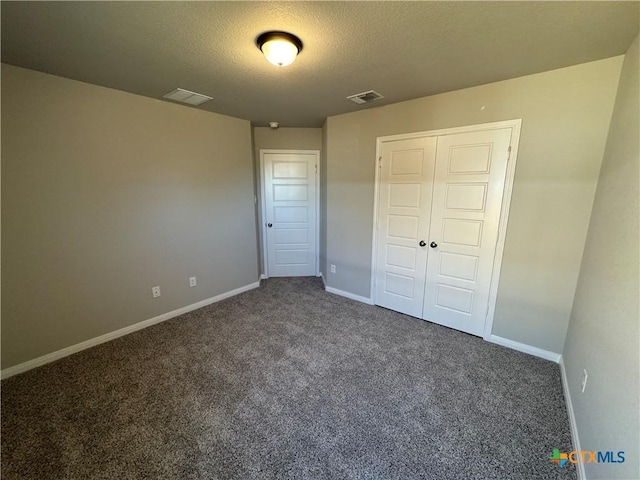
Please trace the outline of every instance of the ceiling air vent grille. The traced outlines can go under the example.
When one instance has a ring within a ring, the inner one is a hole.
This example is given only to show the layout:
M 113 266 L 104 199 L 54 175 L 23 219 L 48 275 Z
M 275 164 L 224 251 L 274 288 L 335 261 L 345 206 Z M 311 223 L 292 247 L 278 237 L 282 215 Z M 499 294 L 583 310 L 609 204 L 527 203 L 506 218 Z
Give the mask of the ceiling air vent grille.
M 384 98 L 381 94 L 373 90 L 368 91 L 356 94 L 346 97 L 348 99 L 357 104 L 361 104 L 370 103 L 378 100 Z
M 178 88 L 164 95 L 163 98 L 165 98 L 176 101 L 192 105 L 200 105 L 204 103 L 213 99 L 213 98 L 208 96 L 183 89 Z

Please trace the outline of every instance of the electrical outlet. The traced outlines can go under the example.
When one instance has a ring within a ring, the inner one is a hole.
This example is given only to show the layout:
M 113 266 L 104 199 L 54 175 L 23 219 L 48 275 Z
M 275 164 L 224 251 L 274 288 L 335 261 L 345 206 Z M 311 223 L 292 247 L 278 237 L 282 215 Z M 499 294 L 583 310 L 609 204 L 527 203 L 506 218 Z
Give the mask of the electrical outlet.
M 152 294 L 153 298 L 157 298 L 157 297 L 161 296 L 160 287 L 161 286 L 154 286 L 156 287 L 152 287 Z
M 330 273 L 335 274 L 336 272 L 336 265 L 332 264 L 331 266 L 330 264 Z
M 583 377 L 581 383 L 581 391 L 584 393 L 586 387 L 588 376 L 586 369 L 584 370 L 583 371 Z
M 195 287 L 197 283 L 196 281 L 196 277 L 194 276 L 189 278 L 189 283 L 190 287 Z

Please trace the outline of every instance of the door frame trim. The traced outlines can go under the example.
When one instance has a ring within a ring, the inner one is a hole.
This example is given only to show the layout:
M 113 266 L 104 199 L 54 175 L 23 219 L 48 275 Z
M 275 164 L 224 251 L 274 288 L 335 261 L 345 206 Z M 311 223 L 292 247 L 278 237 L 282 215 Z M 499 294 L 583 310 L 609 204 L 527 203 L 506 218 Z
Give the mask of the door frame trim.
M 486 340 L 491 339 L 499 283 L 505 244 L 507 226 L 515 176 L 522 119 L 513 119 L 504 121 L 417 132 L 377 137 L 376 142 L 374 200 L 372 231 L 372 247 L 370 293 L 370 297 L 375 305 L 375 282 L 377 243 L 377 229 L 379 206 L 380 165 L 382 144 L 386 142 L 434 136 L 440 136 L 483 131 L 504 128 L 511 128 L 511 151 L 507 165 L 498 230 L 498 235 L 489 290 L 488 308 L 482 337 Z
M 262 263 L 263 271 L 261 278 L 269 278 L 268 263 L 268 252 L 266 230 L 266 205 L 265 182 L 265 168 L 264 154 L 314 154 L 317 168 L 315 178 L 316 196 L 315 194 L 316 208 L 316 216 L 315 223 L 316 227 L 315 244 L 315 275 L 320 276 L 319 266 L 320 232 L 320 176 L 320 150 L 301 150 L 279 149 L 259 149 L 260 163 L 260 167 L 259 171 L 260 179 L 259 183 L 260 189 L 260 200 L 261 204 L 259 209 L 261 216 L 259 223 L 259 232 L 262 248 Z

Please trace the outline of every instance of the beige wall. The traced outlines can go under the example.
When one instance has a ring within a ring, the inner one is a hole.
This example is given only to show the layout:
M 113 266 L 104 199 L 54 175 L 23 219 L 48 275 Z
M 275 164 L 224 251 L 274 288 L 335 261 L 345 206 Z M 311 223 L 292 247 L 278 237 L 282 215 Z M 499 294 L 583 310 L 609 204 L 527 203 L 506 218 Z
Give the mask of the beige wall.
M 266 149 L 307 150 L 320 150 L 322 153 L 323 145 L 323 132 L 322 128 L 292 128 L 282 127 L 275 130 L 268 127 L 253 127 L 253 134 L 255 171 L 255 176 L 257 184 L 258 219 L 259 237 L 262 233 L 262 226 L 261 183 L 260 160 L 260 149 Z M 261 239 L 259 245 L 260 271 L 264 274 L 263 263 L 264 253 Z
M 322 150 L 322 128 L 290 128 L 284 127 L 274 130 L 268 127 L 253 127 L 256 154 L 259 159 L 259 149 L 280 149 L 303 150 Z
M 624 450 L 626 461 L 619 465 L 586 464 L 586 472 L 589 479 L 621 479 L 640 478 L 639 447 L 640 376 L 639 357 L 640 334 L 639 330 L 640 318 L 639 297 L 640 285 L 639 254 L 640 150 L 639 143 L 640 119 L 639 41 L 637 37 L 626 54 L 600 175 L 563 356 L 570 394 L 578 427 L 581 448 L 585 450 Z M 584 394 L 580 390 L 583 368 L 588 371 L 588 381 Z
M 250 122 L 2 64 L 2 341 L 2 369 L 258 281 Z M 151 298 L 151 286 L 161 285 L 162 297 Z M 197 276 L 199 286 L 189 289 L 188 276 Z
M 410 101 L 327 118 L 327 262 L 337 266 L 336 274 L 326 274 L 328 285 L 361 296 L 370 297 L 371 249 L 376 137 L 380 136 L 523 118 L 522 133 L 494 323 L 494 334 L 559 354 L 563 347 L 596 185 L 623 57 L 609 59 Z

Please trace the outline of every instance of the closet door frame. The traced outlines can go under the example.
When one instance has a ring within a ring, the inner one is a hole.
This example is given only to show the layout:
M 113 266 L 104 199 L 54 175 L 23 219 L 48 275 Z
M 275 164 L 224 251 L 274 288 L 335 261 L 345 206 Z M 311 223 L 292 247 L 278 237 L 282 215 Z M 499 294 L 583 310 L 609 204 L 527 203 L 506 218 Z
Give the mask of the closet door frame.
M 522 119 L 510 120 L 450 128 L 386 136 L 377 137 L 376 144 L 374 198 L 374 207 L 372 227 L 372 245 L 370 297 L 375 303 L 375 288 L 374 284 L 377 267 L 376 263 L 377 243 L 377 224 L 379 211 L 380 167 L 382 147 L 383 143 L 393 141 L 425 137 L 449 135 L 461 133 L 477 132 L 502 128 L 511 128 L 511 145 L 504 186 L 498 230 L 498 238 L 493 265 L 493 270 L 489 292 L 488 309 L 484 327 L 483 339 L 491 341 L 493 322 L 506 236 L 506 231 L 512 195 L 518 150 Z

